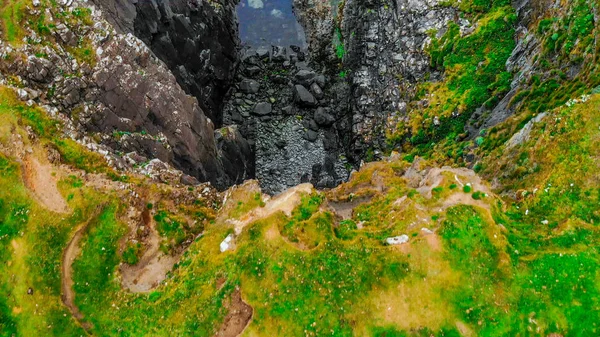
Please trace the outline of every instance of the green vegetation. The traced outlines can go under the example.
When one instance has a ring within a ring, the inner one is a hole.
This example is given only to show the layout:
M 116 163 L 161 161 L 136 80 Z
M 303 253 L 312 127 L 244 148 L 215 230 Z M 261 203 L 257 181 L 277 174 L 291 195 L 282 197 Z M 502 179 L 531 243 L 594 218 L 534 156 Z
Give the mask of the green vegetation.
M 475 110 L 483 105 L 493 107 L 509 90 L 512 74 L 506 71 L 506 61 L 516 45 L 513 38 L 515 22 L 517 18 L 509 1 L 473 1 L 460 4 L 460 8 L 471 14 L 477 28 L 472 34 L 461 36 L 459 26 L 452 22 L 443 36 L 439 39 L 432 34 L 432 41 L 428 50 L 431 57 L 432 66 L 444 72 L 445 78 L 444 82 L 429 82 L 422 84 L 417 99 L 429 94 L 429 103 L 427 108 L 413 110 L 409 115 L 409 122 L 398 125 L 397 131 L 387 136 L 391 146 L 402 146 L 410 152 L 421 155 L 428 155 L 438 143 L 449 149 L 449 157 L 460 158 L 457 154 L 456 138 L 463 134 L 465 124 Z M 433 123 L 435 117 L 439 122 Z
M 0 324 L 0 336 L 175 336 L 184 335 L 213 336 L 231 310 L 231 296 L 238 291 L 254 313 L 242 336 L 523 336 L 528 335 L 595 336 L 600 334 L 600 186 L 598 177 L 600 146 L 600 100 L 598 68 L 597 27 L 592 14 L 598 1 L 566 0 L 561 3 L 567 15 L 542 18 L 532 31 L 543 44 L 535 66 L 542 68 L 510 102 L 517 112 L 502 124 L 465 139 L 464 125 L 478 106 L 492 108 L 507 91 L 514 74 L 506 72 L 505 63 L 514 46 L 515 14 L 508 0 L 445 1 L 442 5 L 456 7 L 477 27 L 473 33 L 461 36 L 458 25 L 452 22 L 441 38 L 431 32 L 431 65 L 444 74 L 444 81 L 420 85 L 418 98 L 429 98 L 429 106 L 410 112 L 408 122 L 389 138 L 392 145 L 403 147 L 403 159 L 368 163 L 347 182 L 332 190 L 302 195 L 291 213 L 278 212 L 261 218 L 266 202 L 256 183 L 250 182 L 227 191 L 227 200 L 215 214 L 220 199 L 196 199 L 193 186 L 165 192 L 150 181 L 123 176 L 109 168 L 102 156 L 61 135 L 62 125 L 48 116 L 41 108 L 22 104 L 11 90 L 0 86 Z M 146 294 L 123 290 L 120 270 L 137 264 L 147 248 L 148 225 L 160 235 L 162 252 L 179 261 L 162 282 Z M 68 169 L 52 165 L 52 174 L 70 210 L 64 213 L 53 213 L 31 186 L 21 153 L 30 148 L 29 154 L 43 159 L 48 150 L 57 150 Z M 28 2 L 4 0 L 0 16 L 3 39 L 17 45 L 32 27 L 45 38 L 41 45 L 49 45 L 55 24 L 43 17 L 29 18 L 23 8 Z M 82 233 L 72 270 L 75 302 L 83 317 L 78 322 L 62 302 L 62 263 L 64 251 L 76 232 Z M 438 162 L 458 165 L 467 152 L 476 157 L 472 174 L 460 170 L 422 171 Z M 56 12 L 54 16 L 73 25 L 90 23 L 90 11 L 76 8 L 70 12 Z M 129 182 L 125 191 L 101 190 L 93 180 L 96 176 Z M 506 145 L 507 140 L 541 112 L 546 112 L 519 144 Z M 70 54 L 91 64 L 95 56 L 84 39 Z M 230 234 L 235 234 L 233 249 L 220 253 L 219 244 Z M 409 241 L 395 246 L 385 239 L 407 236 Z M 580 76 L 569 76 L 567 67 L 580 67 Z M 139 195 L 134 202 L 123 202 L 125 195 Z M 10 85 L 22 85 L 18 78 L 8 78 Z M 335 51 L 341 59 L 345 52 L 341 44 Z M 129 217 L 138 210 L 141 219 Z

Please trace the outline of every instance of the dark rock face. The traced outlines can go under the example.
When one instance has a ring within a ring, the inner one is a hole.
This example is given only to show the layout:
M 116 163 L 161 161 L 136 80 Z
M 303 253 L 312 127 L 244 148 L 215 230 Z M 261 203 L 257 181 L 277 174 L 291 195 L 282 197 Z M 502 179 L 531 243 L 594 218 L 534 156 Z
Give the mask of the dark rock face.
M 239 41 L 235 11 L 236 0 L 225 0 L 213 5 L 209 2 L 201 0 L 93 0 L 108 13 L 109 20 L 123 32 L 135 34 L 139 38 L 171 69 L 181 87 L 188 93 L 196 97 L 201 108 L 208 117 L 219 127 L 222 123 L 222 110 L 224 98 L 232 83 L 238 58 Z
M 389 117 L 396 114 L 403 115 L 407 104 L 413 97 L 418 83 L 431 71 L 429 58 L 423 49 L 428 39 L 427 32 L 434 29 L 443 33 L 448 22 L 457 16 L 458 12 L 452 8 L 438 5 L 443 1 L 433 0 L 394 0 L 390 2 L 381 0 L 347 0 L 343 9 L 342 33 L 345 38 L 346 54 L 343 61 L 345 69 L 350 69 L 348 79 L 350 91 L 344 94 L 350 102 L 347 115 L 352 124 L 352 133 L 355 138 L 348 146 L 348 155 L 358 161 L 362 158 L 367 149 L 385 149 L 385 134 L 386 122 Z M 430 78 L 434 78 L 440 74 L 432 73 Z

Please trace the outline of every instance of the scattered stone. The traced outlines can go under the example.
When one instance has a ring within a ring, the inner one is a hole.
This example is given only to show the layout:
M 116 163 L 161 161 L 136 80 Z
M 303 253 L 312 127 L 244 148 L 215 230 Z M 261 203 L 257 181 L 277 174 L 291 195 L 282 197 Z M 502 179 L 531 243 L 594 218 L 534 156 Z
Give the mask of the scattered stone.
M 287 115 L 292 115 L 294 114 L 293 107 L 293 106 L 289 105 L 291 106 L 287 106 L 281 109 L 284 114 Z
M 183 174 L 180 179 L 180 182 L 185 185 L 191 186 L 195 186 L 201 183 L 196 178 L 186 174 Z
M 249 76 L 254 76 L 261 72 L 261 68 L 257 66 L 250 66 L 245 69 L 245 73 Z
M 287 49 L 284 47 L 278 46 L 274 46 L 273 49 L 272 60 L 276 62 L 283 62 L 287 61 Z
M 281 149 L 286 148 L 284 147 L 288 144 L 287 143 L 284 139 L 280 139 L 278 140 L 277 140 L 275 144 L 276 144 L 277 147 Z
M 402 235 L 394 237 L 386 238 L 385 242 L 390 245 L 397 245 L 407 243 L 409 240 L 409 236 L 405 234 Z
M 24 101 L 28 99 L 28 94 L 26 90 L 22 89 L 18 89 L 17 92 L 17 94 L 20 100 Z
M 262 116 L 270 114 L 272 111 L 272 105 L 269 103 L 265 102 L 261 102 L 256 105 L 253 112 L 257 115 Z
M 264 47 L 261 47 L 257 49 L 256 54 L 260 59 L 264 59 L 269 57 L 270 55 L 270 50 Z
M 33 295 L 34 291 L 30 286 L 27 291 L 28 296 L 29 295 Z
M 317 101 L 315 98 L 303 85 L 298 84 L 294 86 L 294 97 L 296 102 L 300 105 L 306 107 L 316 107 L 317 105 Z
M 241 91 L 247 94 L 254 94 L 258 93 L 260 88 L 260 84 L 257 81 L 248 79 L 244 79 L 240 84 L 239 86 Z
M 315 77 L 315 83 L 319 85 L 322 88 L 324 88 L 326 84 L 326 79 L 324 75 L 320 74 Z
M 433 234 L 435 233 L 431 230 L 425 227 L 424 227 L 420 229 L 422 230 L 421 231 L 425 233 L 426 234 Z

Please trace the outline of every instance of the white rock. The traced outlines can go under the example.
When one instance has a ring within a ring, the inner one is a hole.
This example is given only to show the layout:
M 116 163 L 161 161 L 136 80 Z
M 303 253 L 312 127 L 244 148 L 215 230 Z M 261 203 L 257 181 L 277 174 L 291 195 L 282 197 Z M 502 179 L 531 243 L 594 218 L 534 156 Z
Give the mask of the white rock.
M 19 99 L 23 100 L 23 101 L 27 100 L 28 96 L 28 94 L 26 90 L 22 89 L 18 89 L 17 92 Z
M 386 238 L 385 242 L 390 245 L 395 245 L 407 243 L 409 240 L 409 239 L 408 235 L 404 234 L 399 236 L 394 237 Z
M 432 234 L 435 233 L 431 230 L 425 227 L 424 227 L 420 230 L 423 232 L 427 234 Z
M 233 234 L 229 234 L 220 244 L 220 252 L 224 252 L 230 249 L 232 245 L 232 242 L 234 238 L 234 236 Z

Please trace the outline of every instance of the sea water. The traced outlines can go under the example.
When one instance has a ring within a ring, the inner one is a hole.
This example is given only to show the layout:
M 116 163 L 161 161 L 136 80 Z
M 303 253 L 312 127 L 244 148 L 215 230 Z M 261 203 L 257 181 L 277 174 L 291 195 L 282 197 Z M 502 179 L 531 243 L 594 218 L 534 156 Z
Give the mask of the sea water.
M 237 10 L 240 26 L 240 37 L 243 44 L 254 47 L 267 47 L 273 45 L 289 47 L 288 46 L 293 45 L 306 48 L 306 38 L 302 27 L 298 22 L 293 12 L 292 5 L 292 0 L 240 0 Z

